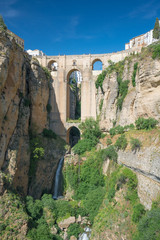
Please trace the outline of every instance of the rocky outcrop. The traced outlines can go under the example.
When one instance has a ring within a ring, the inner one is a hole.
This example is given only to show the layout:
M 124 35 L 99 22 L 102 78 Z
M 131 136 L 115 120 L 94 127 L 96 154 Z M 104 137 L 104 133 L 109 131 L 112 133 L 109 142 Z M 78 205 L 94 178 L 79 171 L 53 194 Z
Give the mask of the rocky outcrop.
M 135 122 L 139 117 L 151 117 L 157 119 L 160 124 L 160 59 L 152 59 L 151 56 L 141 56 L 132 56 L 124 61 L 124 67 L 122 77 L 122 81 L 129 80 L 129 85 L 128 92 L 123 102 L 122 109 L 121 111 L 117 109 L 118 86 L 117 77 L 117 72 L 113 71 L 111 74 L 106 76 L 103 83 L 103 94 L 99 88 L 97 94 L 97 111 L 100 116 L 100 125 L 102 130 L 106 131 L 113 127 L 113 123 L 117 125 L 125 126 Z M 138 181 L 138 193 L 141 201 L 147 209 L 151 209 L 152 201 L 157 198 L 160 192 L 160 168 L 159 159 L 160 159 L 159 138 L 158 133 L 150 137 L 150 144 L 146 145 L 139 151 L 135 152 L 130 149 L 118 152 L 118 162 L 130 168 L 137 173 Z M 135 63 L 138 63 L 135 81 L 136 83 L 135 87 L 132 86 L 132 77 Z M 141 141 L 143 145 L 149 136 L 146 135 L 146 140 L 141 133 L 138 137 Z M 103 102 L 101 113 L 99 109 L 99 105 L 102 100 Z
M 116 72 L 114 72 L 105 78 L 103 84 L 103 89 L 104 93 L 102 94 L 99 88 L 97 95 L 97 113 L 100 114 L 99 105 L 102 98 L 103 100 L 103 105 L 101 113 L 100 122 L 101 128 L 105 131 L 113 127 L 113 121 L 117 125 L 128 125 L 135 122 L 138 117 L 152 117 L 160 121 L 160 94 L 159 96 L 160 88 L 160 60 L 158 59 L 153 60 L 150 56 L 144 58 L 133 56 L 129 59 L 126 59 L 124 66 L 124 72 L 123 70 L 122 80 L 130 80 L 129 86 L 128 93 L 124 100 L 122 109 L 121 111 L 117 110 L 117 101 L 118 91 L 117 76 Z M 132 76 L 134 68 L 134 64 L 138 61 L 138 67 L 136 75 L 136 85 L 134 88 L 132 85 Z
M 72 216 L 68 218 L 63 220 L 64 221 L 59 222 L 58 225 L 61 230 L 68 228 L 71 224 L 75 223 L 75 218 L 76 217 Z
M 48 114 L 46 109 L 49 99 L 49 80 L 44 71 L 35 59 L 30 59 L 29 55 L 24 52 L 8 34 L 4 32 L 0 32 L 0 168 L 2 172 L 0 182 L 1 193 L 5 188 L 6 178 L 14 188 L 23 194 L 29 193 L 36 198 L 41 196 L 41 195 L 45 190 L 50 191 L 53 187 L 53 181 L 59 159 L 63 155 L 64 151 L 63 147 L 64 143 L 58 143 L 54 140 L 47 143 L 47 139 L 43 140 L 45 153 L 47 157 L 47 161 L 39 162 L 37 164 L 35 176 L 36 184 L 31 177 L 29 182 L 30 155 L 30 133 L 36 135 L 41 134 L 44 128 L 48 128 L 49 123 L 48 120 Z
M 118 154 L 118 163 L 123 165 L 131 169 L 136 173 L 138 180 L 138 194 L 141 202 L 145 207 L 147 209 L 151 209 L 152 204 L 153 200 L 157 199 L 160 193 L 160 165 L 159 161 L 160 157 L 160 147 L 151 146 L 150 147 L 142 149 L 142 150 L 136 152 L 132 151 L 119 151 Z

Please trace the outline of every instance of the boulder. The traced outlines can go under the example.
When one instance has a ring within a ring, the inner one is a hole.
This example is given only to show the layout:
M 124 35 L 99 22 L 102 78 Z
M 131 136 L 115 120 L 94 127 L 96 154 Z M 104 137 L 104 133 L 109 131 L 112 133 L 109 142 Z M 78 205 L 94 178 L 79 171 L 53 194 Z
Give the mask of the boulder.
M 72 216 L 68 218 L 63 220 L 64 221 L 59 222 L 58 225 L 59 226 L 61 230 L 68 228 L 70 224 L 76 223 L 75 222 L 75 218 L 76 217 Z

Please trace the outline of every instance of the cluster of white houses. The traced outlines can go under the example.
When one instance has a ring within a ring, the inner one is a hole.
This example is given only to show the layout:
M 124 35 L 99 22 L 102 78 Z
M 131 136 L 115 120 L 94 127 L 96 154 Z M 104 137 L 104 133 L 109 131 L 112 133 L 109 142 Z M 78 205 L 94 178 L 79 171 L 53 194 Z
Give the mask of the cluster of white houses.
M 128 42 L 130 43 L 126 43 L 125 46 L 125 50 L 129 49 L 133 49 L 139 47 L 144 47 L 149 45 L 152 44 L 152 43 L 157 41 L 157 39 L 154 39 L 153 36 L 153 29 L 151 30 L 146 33 L 133 38 Z M 160 22 L 159 20 L 159 24 L 160 26 Z

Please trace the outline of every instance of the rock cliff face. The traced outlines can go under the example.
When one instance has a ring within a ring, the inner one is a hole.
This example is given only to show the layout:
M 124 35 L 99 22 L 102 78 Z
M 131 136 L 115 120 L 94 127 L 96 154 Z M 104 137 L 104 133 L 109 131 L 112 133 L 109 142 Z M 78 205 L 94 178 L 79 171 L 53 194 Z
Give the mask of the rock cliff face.
M 57 141 L 50 141 L 50 144 L 44 146 L 50 154 L 48 154 L 48 162 L 43 164 L 42 168 L 39 168 L 39 163 L 38 163 L 36 175 L 37 181 L 37 185 L 41 184 L 38 191 L 35 191 L 35 184 L 33 181 L 29 181 L 28 175 L 30 166 L 30 140 L 29 131 L 38 134 L 42 133 L 43 129 L 48 127 L 47 111 L 46 108 L 49 97 L 49 87 L 48 78 L 45 73 L 36 60 L 30 60 L 29 56 L 19 47 L 11 37 L 4 32 L 0 32 L 0 37 L 0 161 L 1 177 L 0 181 L 1 191 L 4 191 L 4 174 L 17 190 L 24 194 L 29 193 L 35 197 L 40 197 L 44 189 L 51 190 L 53 180 L 55 172 L 55 167 L 63 153 L 62 147 L 55 151 L 57 147 Z M 48 179 L 45 179 L 44 175 L 45 170 L 48 171 Z M 43 184 L 37 180 L 41 178 L 43 180 Z M 44 172 L 40 170 L 43 168 Z
M 97 104 L 97 113 L 101 115 L 100 119 L 101 129 L 107 130 L 113 127 L 113 122 L 116 122 L 116 125 L 128 125 L 135 122 L 138 117 L 152 117 L 160 121 L 160 60 L 154 60 L 149 56 L 143 58 L 139 56 L 132 56 L 132 58 L 126 60 L 124 64 L 124 68 L 122 76 L 122 81 L 129 80 L 129 86 L 128 93 L 124 100 L 121 111 L 117 110 L 117 100 L 118 90 L 117 75 L 116 71 L 115 71 L 104 79 L 103 85 L 103 89 L 104 93 L 102 94 L 100 89 L 98 89 L 96 100 Z M 134 69 L 134 65 L 137 61 L 138 67 L 135 80 L 137 85 L 134 88 L 132 85 L 132 77 Z M 100 114 L 99 106 L 102 98 L 103 100 L 103 106 Z
M 140 56 L 132 56 L 125 60 L 122 76 L 122 81 L 129 80 L 128 93 L 124 99 L 121 112 L 117 107 L 118 92 L 119 88 L 117 78 L 118 74 L 116 70 L 106 76 L 103 83 L 103 94 L 100 88 L 97 91 L 96 99 L 97 105 L 97 112 L 100 116 L 100 125 L 103 130 L 106 131 L 113 127 L 113 123 L 117 125 L 125 126 L 134 123 L 140 117 L 151 117 L 157 119 L 160 124 L 160 59 L 153 59 L 149 55 L 144 58 L 142 53 Z M 138 193 L 141 201 L 147 209 L 151 209 L 152 201 L 156 199 L 160 193 L 160 153 L 159 130 L 154 130 L 158 132 L 150 136 L 141 132 L 138 137 L 141 141 L 143 146 L 140 151 L 134 152 L 130 149 L 118 152 L 118 162 L 130 168 L 137 173 L 138 181 Z M 138 63 L 135 80 L 135 87 L 132 86 L 132 79 L 135 63 Z M 100 112 L 99 105 L 103 100 L 103 106 Z M 130 136 L 127 141 L 130 142 Z M 146 139 L 150 137 L 150 141 Z M 136 138 L 138 136 L 131 136 Z

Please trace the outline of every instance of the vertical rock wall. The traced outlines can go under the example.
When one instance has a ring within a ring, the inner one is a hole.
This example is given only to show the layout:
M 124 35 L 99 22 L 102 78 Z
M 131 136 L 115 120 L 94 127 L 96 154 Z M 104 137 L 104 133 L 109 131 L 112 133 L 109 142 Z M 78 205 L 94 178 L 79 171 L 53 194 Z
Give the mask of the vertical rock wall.
M 42 161 L 43 168 L 40 167 L 38 162 L 36 170 L 39 173 L 35 173 L 36 177 L 29 182 L 30 154 L 30 132 L 38 134 L 41 134 L 44 128 L 48 128 L 48 114 L 46 108 L 49 97 L 49 80 L 44 71 L 35 59 L 31 60 L 28 54 L 25 53 L 16 43 L 11 37 L 4 32 L 0 32 L 0 160 L 1 178 L 0 180 L 1 192 L 3 192 L 5 185 L 5 180 L 4 176 L 7 176 L 7 181 L 18 191 L 25 195 L 29 192 L 34 198 L 40 197 L 44 189 L 51 191 L 57 164 L 64 151 L 63 148 L 64 143 L 60 143 L 59 150 L 55 150 L 57 147 L 57 141 L 50 141 L 50 144 L 45 143 L 44 147 L 45 153 L 48 157 L 48 162 Z M 36 186 L 40 185 L 39 189 L 35 191 L 35 183 L 33 180 L 37 181 Z M 43 179 L 43 184 L 38 180 L 39 178 Z M 44 177 L 47 173 L 48 180 Z M 42 138 L 42 142 L 45 142 L 46 140 Z M 47 155 L 48 152 L 52 152 L 51 153 Z

